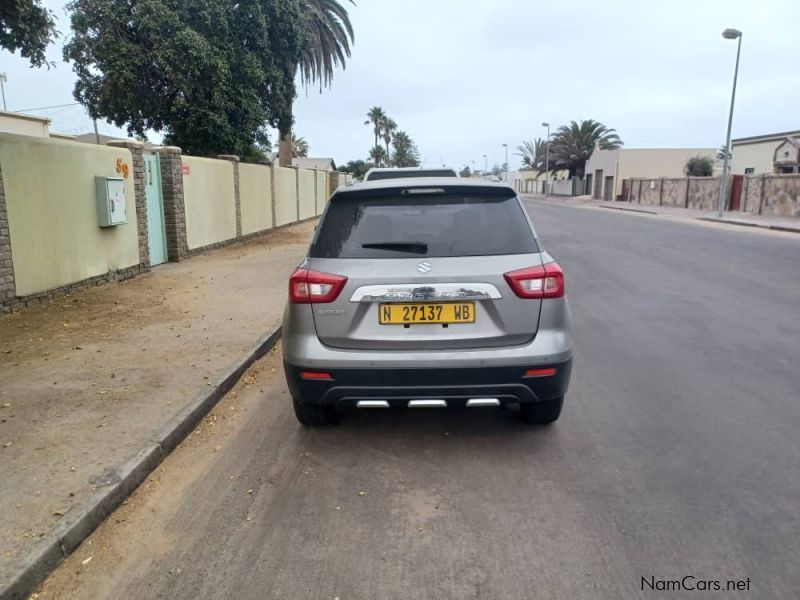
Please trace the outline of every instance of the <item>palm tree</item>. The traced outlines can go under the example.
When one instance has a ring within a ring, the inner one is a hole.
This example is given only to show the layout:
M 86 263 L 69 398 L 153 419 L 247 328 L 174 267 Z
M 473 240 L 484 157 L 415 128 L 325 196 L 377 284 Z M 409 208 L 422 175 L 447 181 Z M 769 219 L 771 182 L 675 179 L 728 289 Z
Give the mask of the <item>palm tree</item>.
M 551 170 L 568 169 L 570 178 L 577 176 L 583 178 L 587 161 L 596 149 L 606 150 L 620 148 L 623 143 L 614 129 L 610 128 L 596 121 L 590 119 L 581 122 L 572 121 L 566 126 L 561 126 L 553 136 L 550 149 L 550 162 Z
M 536 171 L 541 174 L 546 170 L 546 160 L 547 148 L 546 141 L 540 138 L 535 138 L 533 142 L 529 141 L 525 141 L 517 147 L 516 155 L 521 157 L 523 166 Z
M 291 134 L 292 152 L 292 158 L 303 157 L 307 157 L 309 150 L 309 145 L 307 141 L 302 137 L 296 137 L 294 133 Z
M 381 135 L 382 131 L 382 125 L 383 121 L 386 117 L 385 113 L 381 107 L 374 106 L 367 113 L 367 119 L 364 123 L 364 125 L 372 125 L 375 139 L 374 147 L 378 145 L 378 139 Z
M 346 59 L 350 57 L 350 46 L 354 39 L 354 32 L 346 9 L 336 0 L 300 0 L 301 9 L 307 18 L 311 40 L 299 63 L 296 67 L 300 72 L 302 82 L 307 86 L 312 83 L 318 81 L 321 89 L 330 86 L 335 69 L 339 66 L 345 69 Z M 279 166 L 291 166 L 292 147 L 291 138 L 291 130 L 280 132 L 281 138 L 279 146 Z M 353 0 L 348 0 L 354 5 Z
M 393 139 L 394 152 L 392 156 L 392 164 L 396 167 L 412 167 L 419 166 L 419 153 L 417 148 L 413 141 L 408 134 L 402 131 L 396 131 Z
M 392 138 L 393 134 L 397 131 L 397 125 L 395 121 L 389 117 L 385 116 L 381 124 L 382 137 L 386 145 L 386 152 L 387 156 L 390 156 L 390 145 Z
M 370 151 L 368 156 L 373 162 L 377 167 L 382 166 L 386 163 L 387 155 L 385 149 L 381 146 L 376 144 Z

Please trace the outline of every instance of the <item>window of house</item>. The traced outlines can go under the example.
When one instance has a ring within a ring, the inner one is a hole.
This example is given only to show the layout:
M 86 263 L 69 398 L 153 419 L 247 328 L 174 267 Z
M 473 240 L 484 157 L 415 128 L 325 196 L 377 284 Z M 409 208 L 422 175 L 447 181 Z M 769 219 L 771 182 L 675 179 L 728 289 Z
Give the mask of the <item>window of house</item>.
M 755 174 L 754 173 L 755 169 L 751 167 L 747 167 L 749 168 L 745 168 L 744 174 L 747 175 Z

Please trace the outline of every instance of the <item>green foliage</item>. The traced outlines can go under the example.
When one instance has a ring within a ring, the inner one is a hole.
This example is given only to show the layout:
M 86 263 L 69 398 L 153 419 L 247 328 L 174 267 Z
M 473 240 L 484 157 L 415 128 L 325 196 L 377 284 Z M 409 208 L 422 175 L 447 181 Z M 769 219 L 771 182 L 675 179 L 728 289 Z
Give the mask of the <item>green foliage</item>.
M 377 167 L 386 166 L 388 161 L 388 157 L 385 149 L 381 145 L 376 145 L 370 150 L 369 154 L 369 158 Z
M 350 173 L 357 179 L 363 179 L 364 176 L 369 169 L 373 168 L 374 164 L 360 160 L 352 160 L 339 168 L 340 171 Z
M 688 159 L 684 169 L 686 176 L 703 177 L 708 177 L 713 175 L 714 165 L 713 159 L 707 156 L 696 156 Z
M 540 138 L 536 138 L 533 142 L 529 141 L 525 141 L 517 147 L 516 155 L 521 157 L 522 166 L 542 174 L 546 169 L 547 147 L 546 141 Z
M 491 174 L 495 176 L 500 177 L 503 172 L 500 166 L 496 164 L 494 164 L 491 170 Z
M 364 125 L 372 125 L 374 137 L 375 139 L 374 146 L 378 146 L 378 139 L 382 134 L 382 126 L 383 122 L 386 117 L 385 113 L 381 107 L 375 106 L 367 112 L 367 119 L 364 123 Z
M 147 128 L 165 132 L 165 142 L 180 146 L 186 154 L 209 155 L 224 153 L 249 154 L 255 145 L 268 143 L 265 125 L 288 131 L 292 122 L 291 105 L 295 94 L 294 73 L 309 42 L 308 25 L 297 0 L 243 0 L 233 3 L 210 0 L 74 0 L 68 5 L 74 34 L 64 49 L 64 59 L 72 62 L 77 78 L 73 96 L 96 118 L 104 118 L 134 135 L 143 135 Z
M 293 158 L 302 157 L 307 157 L 309 150 L 309 145 L 307 141 L 302 137 L 296 137 L 293 133 L 291 137 L 292 145 L 292 154 Z
M 32 66 L 40 67 L 45 65 L 49 66 L 45 54 L 48 44 L 58 36 L 52 11 L 41 5 L 40 0 L 0 0 L 0 47 L 12 52 L 19 50 L 22 57 L 28 59 Z
M 568 170 L 570 178 L 577 176 L 583 178 L 586 163 L 596 148 L 604 150 L 619 148 L 624 144 L 614 130 L 596 121 L 590 119 L 581 122 L 571 121 L 569 125 L 561 126 L 552 137 L 550 145 L 550 171 L 563 170 Z
M 393 166 L 398 167 L 414 167 L 419 166 L 420 162 L 418 149 L 408 134 L 403 131 L 395 131 L 393 144 L 394 150 L 391 161 Z
M 390 145 L 392 137 L 397 130 L 397 124 L 391 117 L 386 116 L 382 119 L 381 126 L 381 136 L 385 143 L 387 156 L 391 155 Z
M 472 172 L 469 166 L 465 165 L 463 169 L 459 172 L 460 177 L 464 178 L 468 178 L 472 176 Z
M 347 11 L 337 0 L 301 0 L 301 7 L 307 19 L 311 35 L 311 43 L 303 54 L 299 66 L 302 81 L 307 85 L 315 81 L 320 83 L 320 92 L 323 86 L 330 86 L 336 67 L 341 66 L 344 70 L 346 58 L 351 57 L 350 45 L 354 40 L 354 32 Z

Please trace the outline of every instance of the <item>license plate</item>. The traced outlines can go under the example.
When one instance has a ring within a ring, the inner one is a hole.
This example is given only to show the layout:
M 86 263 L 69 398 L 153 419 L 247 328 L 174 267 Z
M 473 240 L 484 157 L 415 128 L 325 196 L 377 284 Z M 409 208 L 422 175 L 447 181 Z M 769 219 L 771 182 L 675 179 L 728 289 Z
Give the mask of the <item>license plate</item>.
M 379 324 L 434 324 L 471 323 L 475 321 L 474 302 L 466 302 L 464 303 L 444 303 L 386 304 L 380 304 L 379 309 Z

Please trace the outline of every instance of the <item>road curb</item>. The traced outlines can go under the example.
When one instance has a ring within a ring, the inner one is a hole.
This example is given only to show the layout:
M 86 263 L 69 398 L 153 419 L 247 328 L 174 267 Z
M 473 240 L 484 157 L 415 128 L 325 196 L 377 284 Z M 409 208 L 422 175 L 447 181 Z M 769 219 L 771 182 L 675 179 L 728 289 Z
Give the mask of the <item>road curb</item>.
M 198 395 L 150 440 L 149 444 L 119 468 L 116 475 L 107 482 L 108 487 L 98 490 L 91 496 L 87 505 L 81 508 L 69 519 L 43 537 L 37 550 L 29 554 L 23 567 L 11 579 L 6 587 L 0 590 L 0 600 L 21 600 L 29 597 L 44 579 L 140 485 L 233 387 L 249 367 L 277 344 L 281 336 L 281 327 L 277 326 L 261 337 L 243 359 L 232 365 L 211 389 Z
M 653 211 L 642 209 L 636 209 L 624 207 L 611 206 L 599 205 L 595 205 L 599 208 L 614 210 L 625 212 L 644 213 L 644 214 L 659 215 L 660 213 Z
M 726 224 L 734 225 L 744 227 L 758 228 L 793 233 L 800 233 L 800 228 L 795 228 L 786 226 L 765 224 L 759 223 L 747 222 L 725 219 L 720 219 L 712 217 L 697 217 L 697 219 L 702 221 Z

